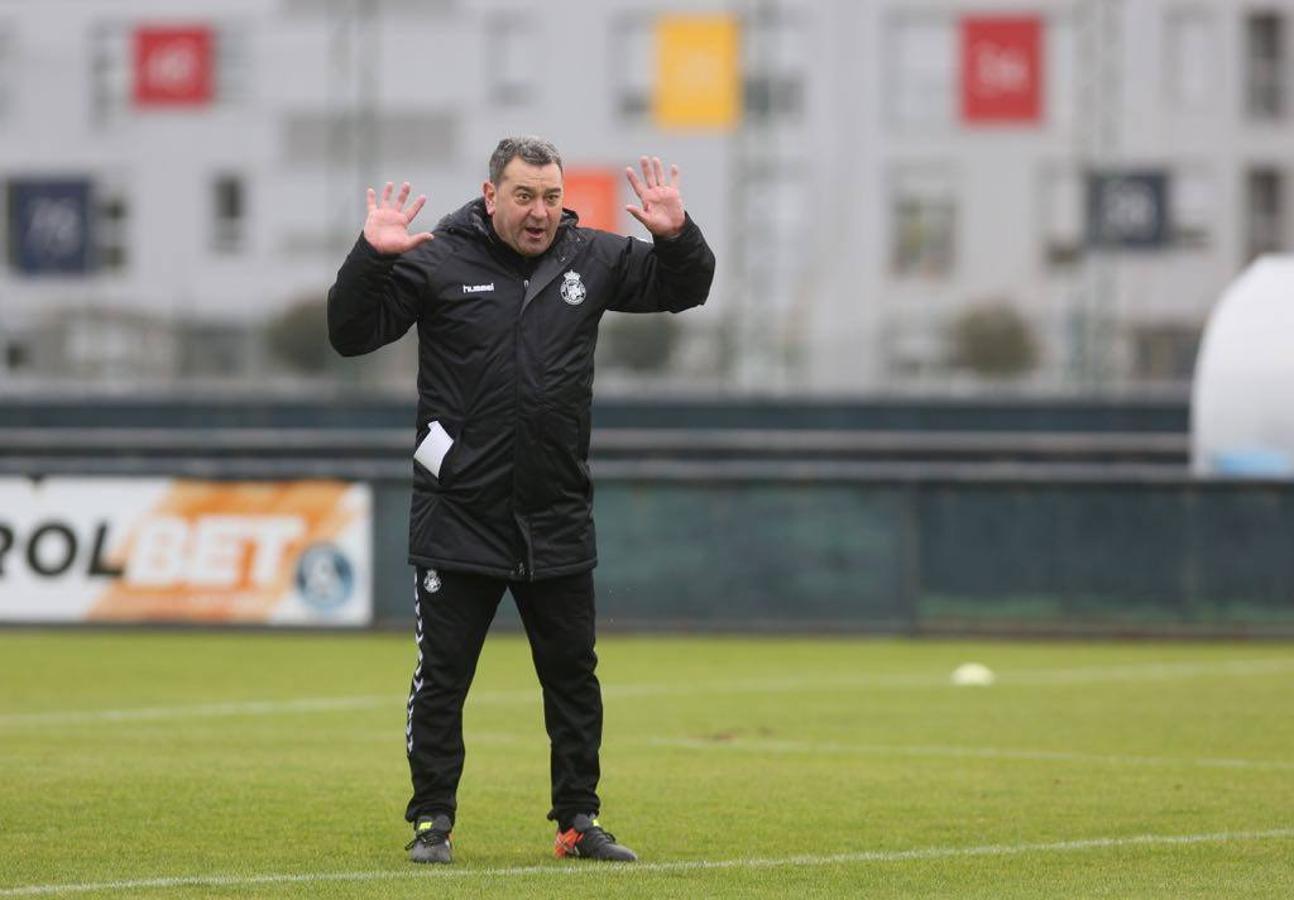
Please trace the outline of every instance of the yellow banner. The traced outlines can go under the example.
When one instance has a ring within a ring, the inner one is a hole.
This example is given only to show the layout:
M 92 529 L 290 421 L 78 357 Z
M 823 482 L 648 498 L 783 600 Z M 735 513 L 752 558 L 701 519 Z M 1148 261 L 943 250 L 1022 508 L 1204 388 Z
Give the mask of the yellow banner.
M 662 129 L 705 130 L 722 130 L 734 127 L 739 121 L 741 109 L 741 77 L 739 25 L 736 16 L 724 14 L 700 15 L 663 15 L 656 22 L 656 73 L 653 109 L 656 125 Z

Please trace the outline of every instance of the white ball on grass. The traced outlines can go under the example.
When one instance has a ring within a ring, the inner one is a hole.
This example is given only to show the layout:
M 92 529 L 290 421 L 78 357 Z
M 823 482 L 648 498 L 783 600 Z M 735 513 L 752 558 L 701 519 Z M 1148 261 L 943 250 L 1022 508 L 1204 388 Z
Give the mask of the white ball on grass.
M 953 672 L 951 676 L 952 684 L 960 686 L 985 686 L 993 684 L 995 680 L 995 675 L 990 669 L 982 664 L 972 662 L 960 665 Z

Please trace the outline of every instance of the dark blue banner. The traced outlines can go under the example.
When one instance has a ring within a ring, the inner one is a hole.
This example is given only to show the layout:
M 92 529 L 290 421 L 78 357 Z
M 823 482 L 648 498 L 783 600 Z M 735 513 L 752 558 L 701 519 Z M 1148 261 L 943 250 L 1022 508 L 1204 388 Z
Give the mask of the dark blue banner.
M 90 215 L 92 191 L 89 179 L 62 179 L 32 180 L 16 179 L 9 182 L 9 254 L 11 263 L 18 272 L 31 275 L 74 275 L 89 273 L 93 264 Z
M 1087 237 L 1089 247 L 1101 249 L 1156 249 L 1167 245 L 1170 235 L 1168 201 L 1168 174 L 1162 171 L 1137 171 L 1133 172 L 1089 172 L 1087 183 Z

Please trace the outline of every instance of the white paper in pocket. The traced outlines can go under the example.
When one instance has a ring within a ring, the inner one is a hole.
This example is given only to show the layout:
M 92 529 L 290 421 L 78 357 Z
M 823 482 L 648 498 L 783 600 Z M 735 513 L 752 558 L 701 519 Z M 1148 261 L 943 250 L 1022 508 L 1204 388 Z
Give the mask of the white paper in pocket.
M 443 428 L 438 421 L 431 421 L 427 435 L 419 444 L 414 453 L 414 459 L 439 478 L 442 461 L 453 444 L 453 440 Z

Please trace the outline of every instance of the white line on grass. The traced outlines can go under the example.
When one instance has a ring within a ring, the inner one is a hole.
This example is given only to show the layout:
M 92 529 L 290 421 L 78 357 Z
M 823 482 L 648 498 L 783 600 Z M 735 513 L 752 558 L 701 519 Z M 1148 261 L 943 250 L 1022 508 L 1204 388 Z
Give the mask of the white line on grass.
M 1062 669 L 1043 669 L 1022 671 L 1014 675 L 1008 672 L 1002 674 L 1000 682 L 1032 685 L 1077 684 L 1096 682 L 1147 681 L 1208 676 L 1239 676 L 1277 674 L 1294 670 L 1294 658 L 1267 658 L 1265 659 L 1138 663 L 1107 666 L 1077 667 Z
M 1176 766 L 1273 771 L 1294 771 L 1294 761 L 1235 758 L 1143 756 L 1127 754 L 1098 754 L 1074 752 L 949 745 L 907 745 L 855 744 L 725 736 L 711 738 L 661 737 L 638 739 L 612 739 L 611 743 L 706 751 L 730 751 L 779 754 L 894 756 L 1017 760 L 1029 762 L 1070 762 L 1084 764 L 1166 767 Z M 469 741 L 489 744 L 531 744 L 541 748 L 546 746 L 546 737 L 541 730 L 529 735 L 506 732 L 471 732 Z M 383 741 L 391 740 L 389 736 L 377 736 Z
M 0 725 L 24 725 L 77 724 L 90 721 L 101 722 L 133 722 L 185 718 L 236 716 L 276 715 L 295 712 L 318 712 L 375 708 L 394 705 L 392 695 L 378 695 L 205 703 L 192 705 L 77 711 L 55 711 L 36 713 L 0 715 Z
M 187 705 L 119 709 L 0 714 L 0 726 L 79 724 L 87 722 L 128 722 L 183 718 L 271 715 L 404 707 L 407 698 L 402 695 L 364 695 L 352 696 L 221 702 Z M 998 686 L 1035 686 L 1163 680 L 1212 676 L 1254 676 L 1294 671 L 1294 657 L 1206 662 L 1167 662 L 999 672 Z M 875 688 L 952 688 L 947 675 L 875 675 L 838 678 L 790 678 L 720 682 L 697 681 L 685 684 L 627 684 L 603 686 L 607 698 L 625 698 L 711 694 L 779 693 L 856 690 Z M 539 688 L 473 692 L 468 702 L 477 705 L 536 701 L 539 697 Z
M 857 755 L 1003 759 L 1046 762 L 1050 761 L 1158 767 L 1178 766 L 1283 771 L 1294 771 L 1294 762 L 1286 761 L 1231 758 L 1141 756 L 1122 754 L 1091 754 L 1065 751 L 1017 750 L 1002 748 L 947 745 L 884 745 L 741 738 L 737 737 L 712 739 L 659 737 L 646 739 L 645 743 L 655 746 L 695 750 L 731 750 L 770 753 L 844 755 Z
M 783 857 L 682 861 L 621 865 L 574 863 L 475 869 L 470 867 L 286 874 L 185 876 L 85 883 L 30 885 L 0 888 L 0 897 L 67 894 L 100 891 L 124 891 L 182 887 L 237 887 L 258 885 L 427 879 L 482 880 L 540 875 L 570 876 L 592 874 L 609 876 L 732 869 L 845 865 L 1081 851 L 1140 846 L 1169 846 L 1250 841 L 1294 839 L 1294 827 L 1271 830 L 1184 835 L 1162 835 L 1150 834 L 1044 843 L 983 845 L 968 847 L 938 847 L 891 851 L 868 851 L 823 855 L 800 855 Z

